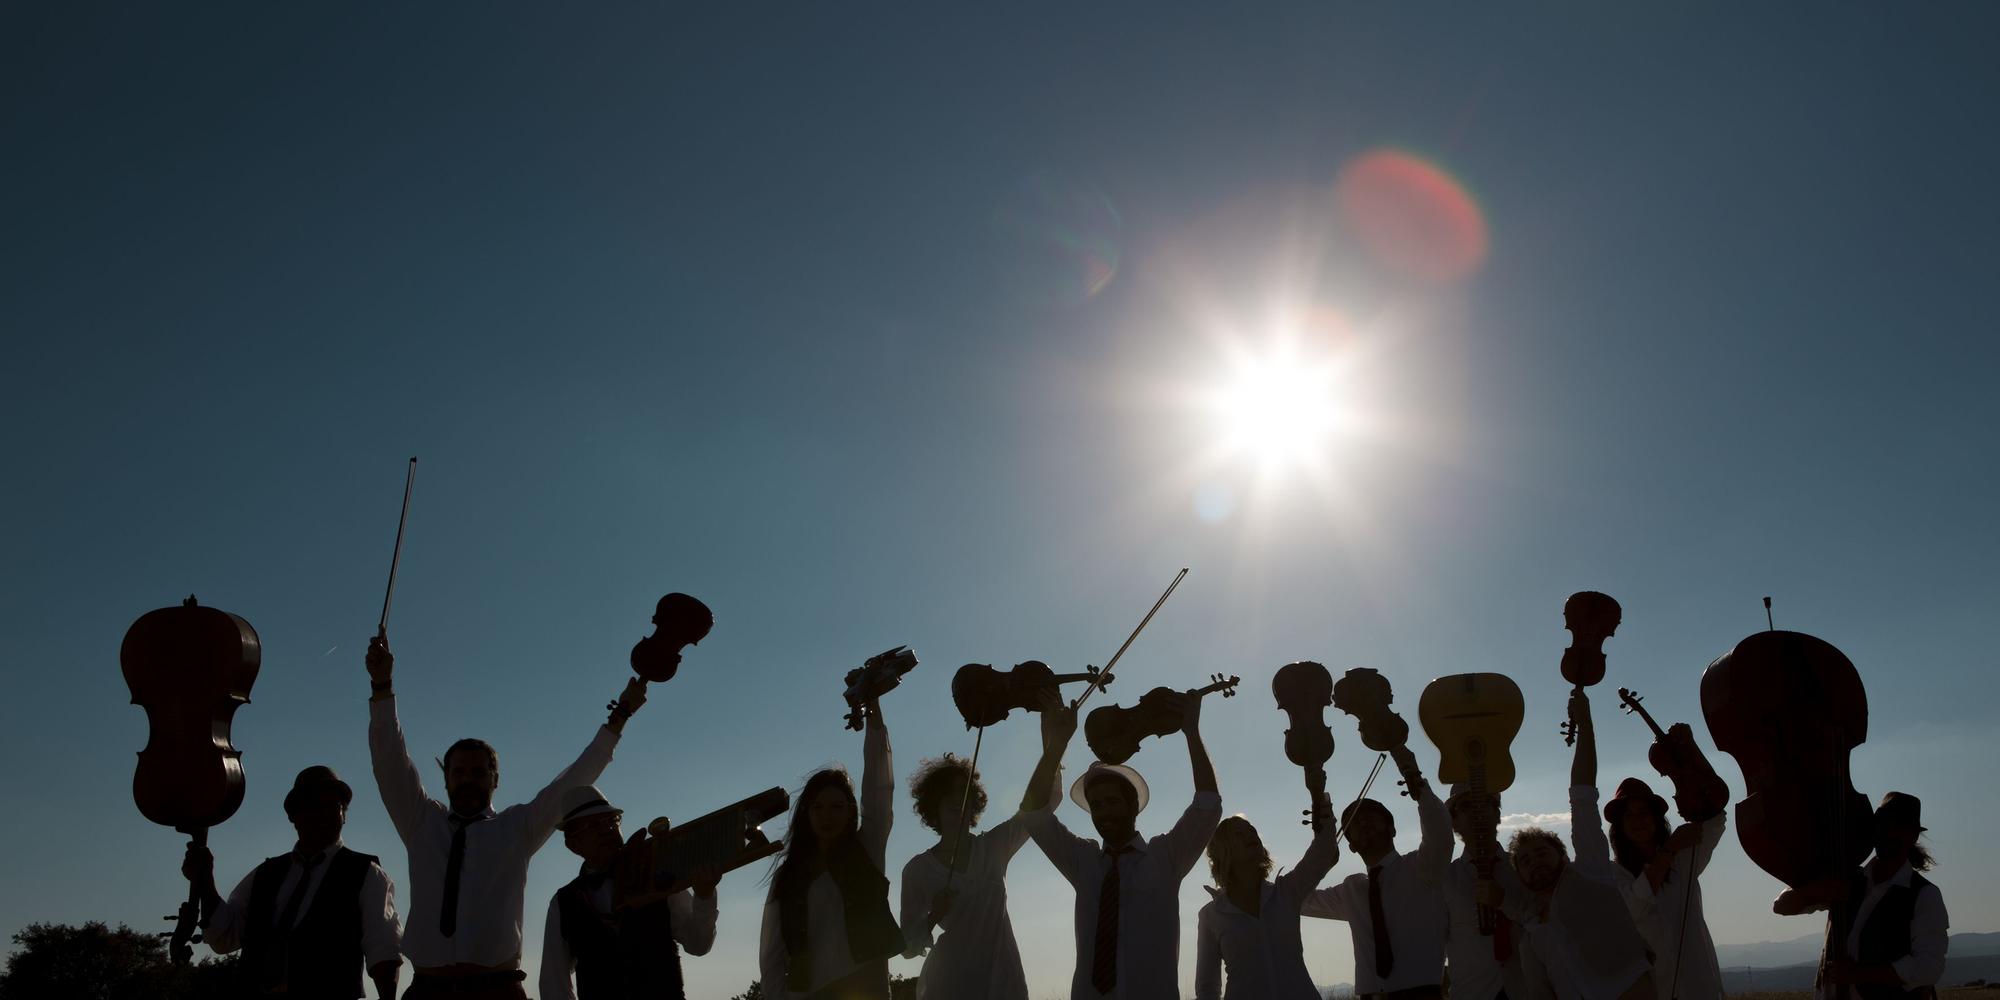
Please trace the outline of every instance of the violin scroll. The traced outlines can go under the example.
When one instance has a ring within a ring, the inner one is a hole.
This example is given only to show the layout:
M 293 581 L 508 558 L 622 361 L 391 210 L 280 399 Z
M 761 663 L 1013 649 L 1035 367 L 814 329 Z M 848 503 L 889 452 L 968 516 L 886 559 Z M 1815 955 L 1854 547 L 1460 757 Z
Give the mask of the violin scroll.
M 849 708 L 846 718 L 846 728 L 857 731 L 863 730 L 867 704 L 898 686 L 903 675 L 916 667 L 919 661 L 915 653 L 906 646 L 899 645 L 867 659 L 861 667 L 849 670 L 845 676 L 844 698 Z

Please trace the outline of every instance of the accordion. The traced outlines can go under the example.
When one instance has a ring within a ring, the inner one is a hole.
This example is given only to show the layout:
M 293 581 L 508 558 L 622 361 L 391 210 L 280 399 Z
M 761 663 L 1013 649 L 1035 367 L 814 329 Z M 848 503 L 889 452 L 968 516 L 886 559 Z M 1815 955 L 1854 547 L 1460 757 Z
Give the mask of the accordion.
M 745 866 L 782 851 L 782 842 L 772 842 L 759 828 L 762 823 L 788 811 L 791 797 L 783 788 L 774 787 L 685 823 L 670 825 L 666 819 L 656 819 L 647 827 L 652 836 L 624 848 L 613 875 L 613 909 L 623 909 L 655 903 L 692 886 L 694 871 L 711 864 L 724 873 Z

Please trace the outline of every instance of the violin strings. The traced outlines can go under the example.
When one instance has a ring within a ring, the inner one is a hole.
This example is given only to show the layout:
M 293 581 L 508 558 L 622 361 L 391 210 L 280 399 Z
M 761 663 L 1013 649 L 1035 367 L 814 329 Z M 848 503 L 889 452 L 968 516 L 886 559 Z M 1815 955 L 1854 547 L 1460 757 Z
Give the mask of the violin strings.
M 944 890 L 949 891 L 956 872 L 956 860 L 960 846 L 969 832 L 969 825 L 965 819 L 965 812 L 968 806 L 973 783 L 976 779 L 976 768 L 983 742 L 984 725 L 976 730 L 975 747 L 968 768 L 961 804 L 959 829 L 953 840 L 947 868 L 947 879 Z

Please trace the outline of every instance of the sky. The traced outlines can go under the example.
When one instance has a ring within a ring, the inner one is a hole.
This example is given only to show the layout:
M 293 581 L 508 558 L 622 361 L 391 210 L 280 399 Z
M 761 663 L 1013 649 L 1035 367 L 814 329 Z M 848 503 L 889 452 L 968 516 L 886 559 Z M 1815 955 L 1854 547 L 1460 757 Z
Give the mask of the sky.
M 2000 930 L 2000 869 L 1974 849 L 2000 818 L 1990 788 L 1996 399 L 1991 276 L 2000 261 L 2000 135 L 1990 124 L 2000 12 L 1985 4 L 1756 6 L 1134 5 L 83 5 L 0 9 L 0 426 L 10 473 L 0 494 L 0 668 L 2 930 L 98 919 L 152 929 L 183 895 L 182 837 L 139 816 L 128 787 L 148 726 L 119 675 L 118 643 L 134 618 L 189 595 L 247 618 L 263 640 L 262 672 L 230 731 L 248 777 L 242 809 L 210 835 L 223 883 L 291 844 L 279 801 L 298 768 L 328 763 L 356 787 L 346 837 L 403 883 L 407 865 L 369 777 L 363 648 L 378 616 L 407 457 L 422 457 L 391 622 L 401 719 L 419 762 L 466 735 L 499 747 L 502 804 L 529 798 L 588 742 L 661 593 L 689 591 L 714 608 L 717 626 L 632 722 L 600 787 L 633 818 L 690 817 L 861 753 L 838 693 L 845 670 L 899 642 L 923 661 L 884 702 L 900 779 L 924 757 L 973 747 L 947 691 L 960 663 L 1102 665 L 1180 566 L 1191 573 L 1123 661 L 1107 702 L 1237 674 L 1240 696 L 1203 707 L 1226 807 L 1257 822 L 1280 867 L 1302 854 L 1304 791 L 1267 684 L 1292 659 L 1380 669 L 1407 719 L 1432 677 L 1482 670 L 1510 675 L 1527 698 L 1508 819 L 1567 831 L 1563 598 L 1603 590 L 1625 607 L 1596 700 L 1604 786 L 1650 771 L 1645 727 L 1614 712 L 1616 686 L 1637 688 L 1660 722 L 1688 721 L 1738 796 L 1743 774 L 1710 743 L 1697 696 L 1702 668 L 1766 621 L 1828 639 L 1855 661 L 1870 694 L 1868 739 L 1850 755 L 1856 788 L 1920 795 L 1954 931 Z M 1070 889 L 1033 849 L 1011 868 L 1008 899 L 1036 998 L 1061 995 L 1070 974 Z M 1819 922 L 1769 914 L 1779 886 L 1727 837 L 1703 885 L 1719 943 L 1797 939 Z M 691 996 L 728 997 L 754 977 L 762 868 L 725 880 L 719 944 L 686 964 Z M 1313 433 L 1279 451 L 1236 418 L 1270 400 L 1259 369 L 1317 385 Z M 1039 746 L 1033 717 L 990 728 L 980 758 L 997 822 L 1017 799 Z M 1140 830 L 1162 833 L 1192 793 L 1184 748 L 1170 737 L 1134 757 L 1155 793 Z M 576 869 L 557 839 L 530 869 L 523 963 L 537 967 L 545 901 Z M 1323 984 L 1352 979 L 1346 929 L 1308 921 L 1308 967 Z M 1351 797 L 1375 758 L 1333 711 L 1332 794 Z M 1190 982 L 1204 865 L 1181 887 L 1182 982 Z M 890 875 L 931 841 L 898 793 Z M 1404 166 L 1369 188 L 1371 153 Z M 1407 850 L 1415 811 L 1394 801 Z

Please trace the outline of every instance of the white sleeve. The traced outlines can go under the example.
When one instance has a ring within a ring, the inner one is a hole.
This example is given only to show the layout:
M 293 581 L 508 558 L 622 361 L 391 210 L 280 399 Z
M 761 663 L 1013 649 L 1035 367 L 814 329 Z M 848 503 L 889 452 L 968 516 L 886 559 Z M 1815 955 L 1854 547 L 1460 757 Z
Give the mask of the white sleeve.
M 900 923 L 905 943 L 903 958 L 917 959 L 934 944 L 930 919 L 930 897 L 936 892 L 922 876 L 920 862 L 923 856 L 919 854 L 906 864 L 902 872 L 900 900 Z
M 715 942 L 719 910 L 719 895 L 703 899 L 690 890 L 684 890 L 669 897 L 668 902 L 672 923 L 673 936 L 683 951 L 692 956 L 707 955 Z
M 1194 988 L 1195 1000 L 1219 1000 L 1222 996 L 1222 960 L 1218 933 L 1214 925 L 1213 915 L 1215 905 L 1212 901 L 1199 912 L 1197 923 L 1197 949 Z
M 1316 890 L 1306 896 L 1300 910 L 1301 916 L 1325 919 L 1342 920 L 1350 920 L 1350 910 L 1342 892 L 1345 885 L 1344 879 L 1343 882 Z
M 525 814 L 524 842 L 529 853 L 536 851 L 549 839 L 561 817 L 561 801 L 564 793 L 571 788 L 595 782 L 609 764 L 620 735 L 606 726 L 600 726 L 591 741 L 575 761 L 552 779 L 532 800 L 519 807 Z
M 1598 790 L 1593 786 L 1575 785 L 1570 788 L 1572 840 L 1577 861 L 1588 864 L 1599 863 L 1607 866 L 1611 861 L 1610 848 L 1598 810 Z
M 1170 862 L 1177 877 L 1184 878 L 1200 860 L 1222 816 L 1222 801 L 1218 792 L 1202 791 L 1194 794 L 1190 804 L 1173 827 L 1159 839 L 1163 841 Z
M 1071 833 L 1052 809 L 1025 814 L 1024 820 L 1034 841 L 1055 868 L 1075 887 L 1097 891 L 1095 886 L 1084 886 L 1078 879 L 1087 880 L 1089 861 L 1098 851 L 1096 843 Z
M 893 821 L 894 778 L 891 747 L 885 723 L 871 713 L 865 726 L 862 786 L 860 791 L 861 825 L 860 831 L 864 847 L 879 871 L 885 869 L 886 847 Z
M 368 736 L 372 768 L 385 809 L 405 844 L 412 841 L 428 810 L 443 811 L 444 807 L 428 796 L 418 771 L 408 754 L 406 742 L 396 712 L 394 696 L 369 700 L 370 718 Z
M 576 1000 L 572 984 L 573 957 L 562 934 L 560 909 L 557 897 L 552 897 L 548 909 L 543 942 L 543 953 L 539 977 L 540 1000 Z
M 765 995 L 771 997 L 784 997 L 788 995 L 784 988 L 787 966 L 787 957 L 782 934 L 779 903 L 773 897 L 765 903 L 762 915 L 759 946 L 759 977 Z
M 1704 872 L 1721 841 L 1726 830 L 1726 822 L 1727 809 L 1702 823 L 1700 841 L 1694 849 L 1693 862 L 1694 875 L 1698 876 Z
M 1890 964 L 1905 988 L 1935 986 L 1942 975 L 1946 962 L 1948 943 L 1948 916 L 1939 890 L 1933 884 L 1917 895 L 1910 931 L 1910 954 Z
M 255 873 L 255 867 L 232 891 L 221 907 L 212 914 L 209 923 L 202 928 L 204 940 L 216 954 L 228 954 L 240 948 L 247 919 L 249 900 Z
M 360 911 L 362 919 L 362 948 L 369 970 L 385 962 L 400 962 L 400 933 L 392 883 L 378 863 L 371 863 L 363 879 L 360 892 Z

